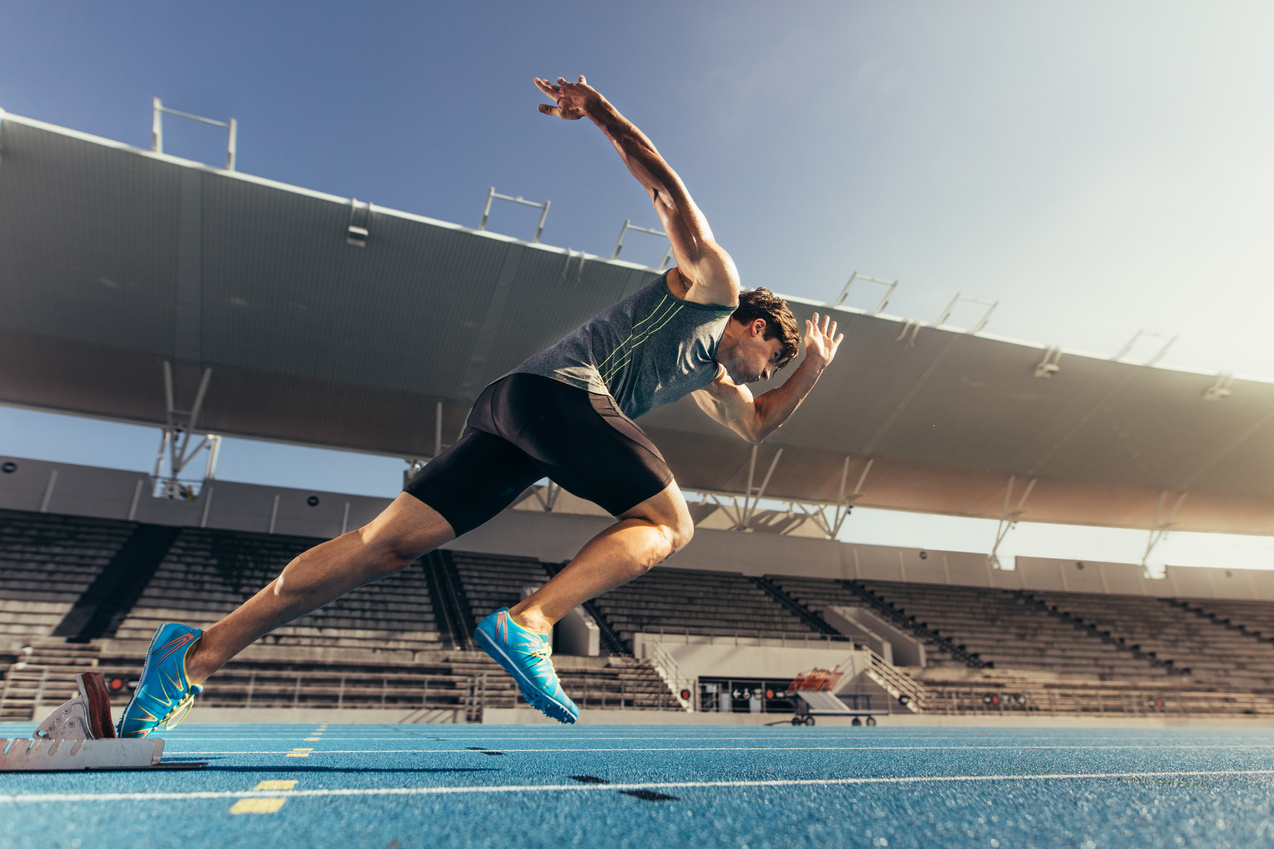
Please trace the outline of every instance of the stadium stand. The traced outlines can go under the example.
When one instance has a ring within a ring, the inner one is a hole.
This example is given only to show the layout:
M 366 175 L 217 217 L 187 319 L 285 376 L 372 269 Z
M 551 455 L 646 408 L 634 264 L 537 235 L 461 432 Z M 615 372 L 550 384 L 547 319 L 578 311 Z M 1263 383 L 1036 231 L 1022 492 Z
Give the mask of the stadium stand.
M 596 599 L 587 608 L 604 636 L 601 657 L 556 656 L 563 684 L 583 708 L 681 710 L 681 704 L 651 661 L 630 656 L 635 634 L 786 641 L 846 640 L 820 614 L 829 607 L 866 607 L 927 644 L 927 667 L 898 669 L 924 684 L 926 712 L 943 714 L 1042 713 L 1053 715 L 1274 715 L 1273 603 L 1012 590 L 893 581 L 851 580 L 662 568 Z M 90 666 L 118 683 L 112 695 L 122 705 L 155 625 L 174 619 L 202 625 L 216 620 L 271 580 L 293 556 L 318 542 L 317 538 L 204 528 L 170 526 L 0 510 L 0 636 L 0 719 L 30 719 L 36 709 L 69 698 L 73 672 Z M 478 719 L 486 708 L 511 708 L 521 700 L 509 677 L 465 640 L 474 620 L 499 607 L 513 605 L 562 567 L 533 558 L 439 550 L 385 581 L 365 587 L 283 628 L 252 647 L 211 680 L 199 704 L 208 707 L 384 708 L 406 711 L 421 719 Z M 111 575 L 129 551 L 156 560 L 132 583 Z M 94 620 L 97 634 L 78 639 Z M 107 588 L 129 590 L 108 600 Z
M 1162 678 L 1170 671 L 1132 652 L 1103 639 L 1101 635 L 1076 623 L 1053 617 L 1029 604 L 1029 600 L 1007 590 L 871 581 L 859 582 L 889 603 L 903 615 L 947 638 L 958 650 L 964 651 L 993 668 L 1037 669 L 1102 681 Z
M 1262 643 L 1256 626 L 1234 624 L 1241 610 L 1253 624 L 1274 616 L 1274 605 L 1267 602 L 1176 601 L 1165 599 L 1073 593 L 1032 593 L 996 589 L 879 581 L 840 581 L 784 575 L 770 577 L 809 610 L 863 606 L 874 598 L 876 612 L 895 612 L 894 622 L 927 637 L 927 669 L 903 669 L 926 686 L 926 712 L 958 714 L 1041 712 L 1052 714 L 1169 715 L 1274 715 L 1274 693 L 1268 673 L 1271 647 Z M 946 649 L 965 650 L 979 665 L 963 663 Z M 1180 657 L 1204 665 L 1205 673 L 1183 670 Z
M 1185 611 L 1208 619 L 1225 627 L 1253 637 L 1265 643 L 1274 643 L 1274 604 L 1259 601 L 1175 599 L 1175 604 Z
M 119 552 L 136 528 L 135 523 L 0 509 L 0 652 L 20 649 L 31 641 L 50 636 L 98 576 Z
M 155 526 L 12 511 L 0 512 L 0 625 L 5 642 L 0 654 L 0 719 L 29 719 L 38 707 L 71 697 L 74 673 L 90 666 L 119 683 L 111 695 L 123 706 L 154 629 L 164 621 L 182 621 L 201 628 L 224 616 L 274 578 L 293 557 L 322 540 L 314 538 L 198 528 L 163 528 L 167 541 L 155 563 L 144 569 L 138 591 L 107 606 L 92 587 L 137 537 Z M 527 586 L 539 586 L 549 574 L 538 560 L 437 551 L 394 576 L 359 589 L 267 636 L 212 678 L 198 704 L 208 707 L 402 708 L 433 716 L 452 711 L 474 721 L 486 707 L 512 707 L 521 698 L 510 678 L 483 653 L 456 639 L 453 626 L 440 630 L 434 615 L 438 571 L 456 576 L 449 605 L 460 605 L 459 625 L 472 630 L 473 610 L 515 604 Z M 559 675 L 579 705 L 592 709 L 681 710 L 680 703 L 650 663 L 621 655 L 558 658 Z M 91 620 L 103 605 L 110 609 L 95 637 L 78 644 L 57 636 L 57 629 L 86 598 L 98 603 L 78 618 Z
M 655 568 L 635 582 L 630 582 L 595 599 L 593 603 L 630 649 L 635 633 L 733 636 L 803 640 L 820 639 L 824 636 L 779 604 L 754 582 L 741 574 L 679 569 Z
M 306 538 L 185 527 L 181 531 L 145 591 L 113 636 L 121 640 L 148 641 L 159 623 L 177 621 L 203 628 L 236 608 L 277 576 L 291 559 L 322 540 Z M 354 591 L 319 610 L 292 622 L 265 638 L 266 645 L 385 650 L 431 651 L 442 648 L 422 567 L 418 561 L 396 575 Z
M 1245 689 L 1264 690 L 1274 688 L 1274 648 L 1251 635 L 1228 629 L 1222 624 L 1204 617 L 1188 615 L 1170 600 L 1120 595 L 1097 596 L 1077 593 L 1037 592 L 1030 594 L 1051 608 L 1064 612 L 1075 622 L 1122 645 L 1129 646 L 1198 681 Z

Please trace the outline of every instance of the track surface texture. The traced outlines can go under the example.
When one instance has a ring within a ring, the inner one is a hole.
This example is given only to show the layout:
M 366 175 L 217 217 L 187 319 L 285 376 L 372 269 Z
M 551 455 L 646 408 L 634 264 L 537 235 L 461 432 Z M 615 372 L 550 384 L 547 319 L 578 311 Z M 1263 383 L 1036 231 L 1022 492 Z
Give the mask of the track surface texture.
M 307 725 L 186 725 L 166 734 L 165 761 L 208 761 L 204 770 L 0 775 L 0 846 L 83 849 L 262 846 L 277 849 L 328 846 L 406 849 L 410 847 L 903 847 L 1242 847 L 1274 845 L 1274 731 L 1198 730 L 957 729 L 547 726 Z M 30 736 L 35 724 L 0 724 L 0 737 Z

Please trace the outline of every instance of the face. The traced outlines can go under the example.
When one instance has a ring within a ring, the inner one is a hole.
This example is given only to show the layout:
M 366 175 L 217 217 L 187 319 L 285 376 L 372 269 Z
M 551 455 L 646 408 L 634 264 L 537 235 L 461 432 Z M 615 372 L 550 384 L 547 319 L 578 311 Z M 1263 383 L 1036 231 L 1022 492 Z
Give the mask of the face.
M 756 333 L 748 332 L 740 341 L 729 369 L 731 377 L 737 383 L 752 383 L 763 380 L 767 380 L 775 374 L 784 351 L 783 342 L 780 338 L 764 339 L 763 331 Z

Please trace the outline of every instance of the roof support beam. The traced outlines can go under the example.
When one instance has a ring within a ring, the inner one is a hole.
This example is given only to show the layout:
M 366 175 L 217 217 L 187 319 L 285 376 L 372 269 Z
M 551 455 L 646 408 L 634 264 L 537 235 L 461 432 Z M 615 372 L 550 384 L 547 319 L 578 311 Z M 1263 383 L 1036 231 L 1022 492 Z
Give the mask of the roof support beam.
M 807 519 L 813 521 L 830 540 L 837 537 L 857 500 L 863 495 L 863 486 L 874 462 L 874 458 L 867 459 L 854 491 L 847 495 L 846 490 L 851 456 L 846 456 L 843 463 L 840 488 L 836 505 L 813 505 L 809 506 L 793 501 L 789 501 L 789 512 L 793 512 L 798 505 Z
M 556 505 L 562 490 L 560 486 L 550 479 L 545 487 L 538 487 L 533 490 L 534 495 L 541 505 L 546 513 L 551 513 Z
M 207 433 L 198 444 L 191 449 L 191 436 L 197 429 L 212 372 L 212 368 L 205 368 L 191 410 L 187 411 L 176 409 L 172 367 L 170 361 L 163 361 L 163 368 L 166 405 L 166 424 L 163 430 L 153 478 L 164 483 L 160 494 L 166 498 L 193 496 L 194 490 L 189 486 L 183 486 L 177 479 L 198 453 L 207 447 L 209 454 L 205 478 L 209 479 L 214 477 L 221 444 L 221 436 Z M 166 456 L 170 465 L 170 474 L 165 477 L 161 475 Z
M 1004 540 L 1016 525 L 1024 511 L 1025 505 L 1037 481 L 1036 477 L 1030 479 L 1016 506 L 1012 511 L 1009 507 L 1017 479 L 1017 475 L 1011 475 L 1006 492 L 1001 516 L 997 530 L 996 539 L 992 549 L 988 556 L 988 562 L 994 570 L 1003 568 L 998 557 L 998 549 Z
M 1150 570 L 1147 564 L 1153 551 L 1161 541 L 1165 539 L 1178 511 L 1188 494 L 1188 490 L 1180 492 L 1170 512 L 1164 517 L 1164 510 L 1170 491 L 1162 490 L 1156 509 L 1154 522 L 1150 531 L 1146 549 L 1142 559 L 1143 575 L 1148 578 L 1162 576 L 1150 574 Z

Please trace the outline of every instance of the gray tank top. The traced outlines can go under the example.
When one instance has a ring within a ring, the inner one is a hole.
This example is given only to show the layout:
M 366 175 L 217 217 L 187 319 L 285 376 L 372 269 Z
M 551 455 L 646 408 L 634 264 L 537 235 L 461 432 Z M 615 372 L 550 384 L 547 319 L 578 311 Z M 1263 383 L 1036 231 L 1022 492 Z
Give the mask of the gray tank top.
M 637 292 L 611 306 L 554 345 L 535 354 L 509 373 L 532 373 L 551 378 L 595 394 L 610 394 L 624 413 L 632 419 L 708 386 L 719 374 L 715 356 L 724 328 L 736 307 L 699 304 L 679 299 L 670 292 L 665 273 Z

